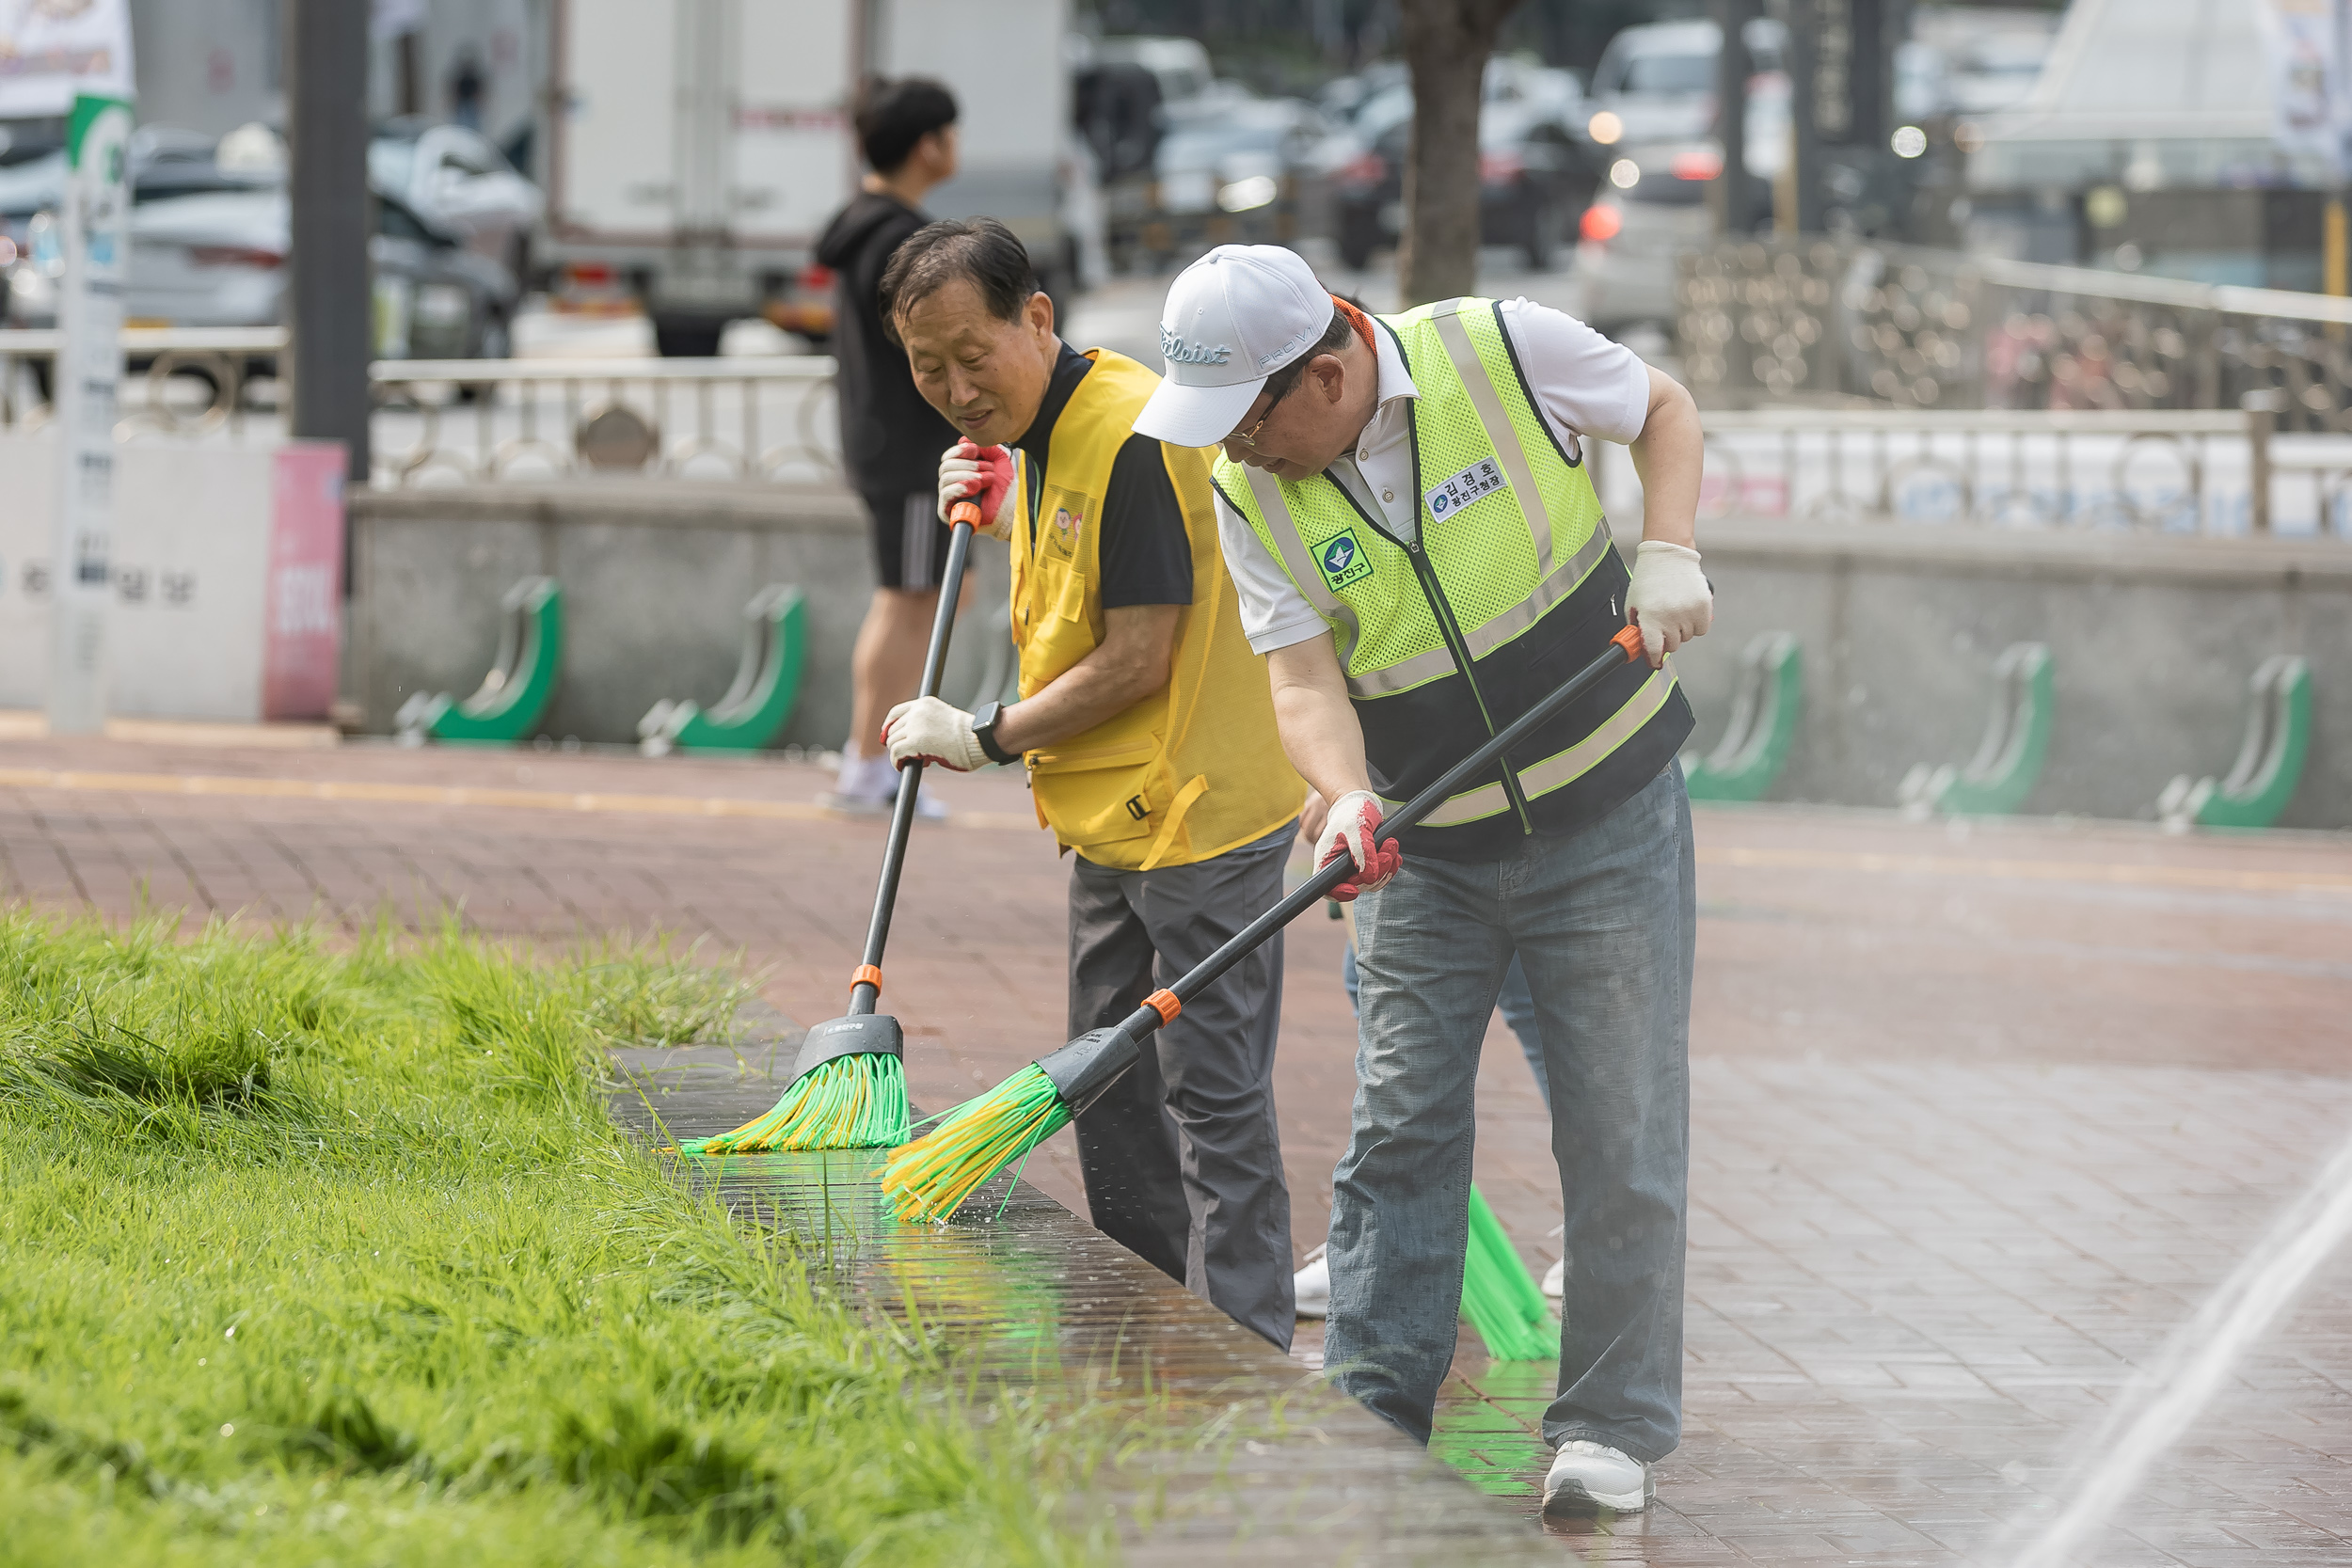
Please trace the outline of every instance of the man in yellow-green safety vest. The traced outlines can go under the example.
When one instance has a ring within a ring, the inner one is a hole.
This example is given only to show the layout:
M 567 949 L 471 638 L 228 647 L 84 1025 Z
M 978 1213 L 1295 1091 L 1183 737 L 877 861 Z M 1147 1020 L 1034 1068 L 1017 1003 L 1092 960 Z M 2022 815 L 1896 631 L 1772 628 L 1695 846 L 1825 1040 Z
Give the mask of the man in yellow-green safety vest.
M 1171 444 L 1223 445 L 1216 469 L 1221 542 L 1252 649 L 1266 656 L 1283 748 L 1331 807 L 1316 859 L 1353 858 L 1361 1012 L 1351 1143 L 1334 1176 L 1327 1360 L 1350 1392 L 1411 1436 L 1428 1440 L 1435 1397 L 1454 1354 L 1464 1263 L 1477 1058 L 1502 977 L 1516 955 L 1529 982 L 1544 1056 L 1565 1214 L 1562 1364 L 1543 1431 L 1556 1447 L 1546 1507 L 1640 1510 L 1654 1494 L 1648 1468 L 1678 1444 L 1688 1125 L 1687 1042 L 1694 902 L 1689 811 L 1676 757 L 1693 722 L 1668 655 L 1709 626 L 1712 597 L 1692 542 L 1702 434 L 1689 393 L 1578 321 L 1525 301 L 1451 300 L 1374 319 L 1328 293 L 1299 257 L 1279 247 L 1221 245 L 1173 284 L 1160 325 L 1168 375 L 1135 427 Z M 1591 660 L 1632 620 L 1649 656 L 1618 673 L 1411 830 L 1383 841 L 1379 820 Z M 1612 541 L 1585 461 L 1591 439 L 1629 442 L 1645 490 L 1643 534 L 1629 569 Z
M 1073 857 L 1069 906 L 1069 1025 L 1073 1037 L 1123 1020 L 1159 985 L 1199 963 L 1276 901 L 1306 788 L 1280 749 L 1263 669 L 1244 638 L 1233 586 L 1221 562 L 1207 454 L 1133 434 L 1133 424 L 1160 378 L 1132 358 L 1062 342 L 1021 244 L 1001 223 L 983 219 L 933 223 L 905 239 L 882 275 L 878 295 L 917 389 L 962 436 L 939 462 L 938 513 L 967 498 L 1011 551 L 1010 628 L 1019 651 L 1019 701 L 968 712 L 932 696 L 891 709 L 883 736 L 889 757 L 968 769 L 989 762 L 1025 766 L 1039 820 Z M 1295 1327 L 1288 1206 L 1271 1080 L 1280 1009 L 1282 949 L 1268 942 L 1186 1005 L 1133 1069 L 1077 1117 L 1075 1132 L 1090 1215 L 1097 1227 L 1285 1349 Z

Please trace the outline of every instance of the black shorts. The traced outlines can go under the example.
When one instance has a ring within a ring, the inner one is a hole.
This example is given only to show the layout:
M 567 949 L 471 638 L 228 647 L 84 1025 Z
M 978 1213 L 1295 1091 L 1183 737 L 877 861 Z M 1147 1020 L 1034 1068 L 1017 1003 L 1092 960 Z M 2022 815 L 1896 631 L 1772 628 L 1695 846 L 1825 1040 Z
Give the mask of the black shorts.
M 871 532 L 878 586 L 897 590 L 934 590 L 939 587 L 949 543 L 949 528 L 936 517 L 936 492 L 927 491 L 909 495 L 865 494 L 864 499 L 871 517 Z

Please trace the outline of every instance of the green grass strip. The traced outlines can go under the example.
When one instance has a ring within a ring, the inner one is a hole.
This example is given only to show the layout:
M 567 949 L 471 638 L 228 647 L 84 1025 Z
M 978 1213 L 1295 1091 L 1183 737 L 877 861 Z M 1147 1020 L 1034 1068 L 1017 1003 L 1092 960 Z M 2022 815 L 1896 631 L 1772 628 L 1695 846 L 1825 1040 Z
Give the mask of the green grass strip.
M 1503 1361 L 1556 1361 L 1561 1354 L 1561 1327 L 1536 1280 L 1532 1276 L 1490 1208 L 1473 1184 L 1469 1198 L 1469 1232 L 1461 1315 L 1467 1317 L 1494 1359 Z
M 1107 1540 L 1071 1536 L 1072 1500 L 1108 1439 L 1013 1401 L 962 1392 L 934 1347 L 835 1300 L 817 1257 L 685 1193 L 661 1160 L 618 1132 L 604 1110 L 606 1047 L 720 1037 L 740 986 L 730 974 L 643 950 L 536 962 L 446 931 L 420 942 L 380 933 L 341 952 L 302 932 L 253 936 L 219 925 L 183 943 L 165 921 L 121 931 L 0 911 L 0 1496 L 8 1531 L 0 1559 L 60 1568 L 268 1563 L 576 1565 L 1096 1563 L 1116 1555 Z
M 898 1147 L 910 1139 L 910 1113 L 902 1059 L 890 1054 L 860 1053 L 828 1061 L 794 1082 L 770 1111 L 730 1132 L 680 1144 L 684 1153 L 696 1155 Z

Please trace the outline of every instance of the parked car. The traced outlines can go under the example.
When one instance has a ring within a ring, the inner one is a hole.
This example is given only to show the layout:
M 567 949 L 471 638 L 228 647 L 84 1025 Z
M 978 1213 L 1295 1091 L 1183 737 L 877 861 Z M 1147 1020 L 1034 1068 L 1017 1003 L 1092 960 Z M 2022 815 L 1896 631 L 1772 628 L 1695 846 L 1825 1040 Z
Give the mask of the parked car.
M 267 326 L 282 322 L 291 218 L 281 165 L 246 153 L 222 163 L 208 138 L 143 127 L 132 148 L 131 247 L 124 310 L 130 324 L 201 327 Z M 375 277 L 376 353 L 385 357 L 504 357 L 510 350 L 509 326 L 520 291 L 515 274 L 501 261 L 467 248 L 461 236 L 426 220 L 393 193 L 377 188 L 378 230 L 371 244 Z M 55 325 L 64 255 L 55 210 L 62 190 L 30 164 L 0 170 L 0 222 L 8 223 L 18 255 L 5 269 L 7 325 L 29 328 Z
M 1723 173 L 1723 152 L 1713 141 L 1706 140 L 1636 150 L 1612 163 L 1605 184 L 1582 215 L 1573 271 L 1581 290 L 1581 314 L 1596 328 L 1615 335 L 1641 322 L 1671 325 L 1677 313 L 1674 289 L 1678 253 L 1709 245 L 1714 239 L 1714 219 L 1707 201 L 1708 183 Z
M 1291 243 L 1309 229 L 1320 229 L 1319 210 L 1327 204 L 1327 170 L 1317 162 L 1318 152 L 1329 142 L 1330 129 L 1311 104 L 1300 100 L 1228 100 L 1215 116 L 1187 117 L 1166 135 L 1157 149 L 1152 192 L 1134 242 L 1152 264 L 1162 264 L 1180 253 L 1220 243 Z
M 452 236 L 477 252 L 502 261 L 518 276 L 526 274 L 525 241 L 546 208 L 542 191 L 512 166 L 497 147 L 482 135 L 461 126 L 401 119 L 381 126 L 370 143 L 368 157 L 370 184 L 381 195 L 395 200 L 441 235 Z
M 1716 115 L 1716 74 L 1723 32 L 1713 21 L 1653 24 L 1623 29 L 1611 40 L 1596 69 L 1583 134 L 1594 145 L 1641 147 L 1694 141 L 1713 134 Z M 1770 18 L 1752 21 L 1742 29 L 1756 76 L 1784 75 L 1783 56 L 1786 29 Z
M 1479 123 L 1482 244 L 1514 245 L 1537 269 L 1550 265 L 1555 248 L 1570 235 L 1597 182 L 1593 162 L 1575 138 L 1566 116 L 1575 100 L 1554 90 L 1540 95 L 1520 91 L 1512 72 L 1491 71 Z M 1365 144 L 1333 177 L 1334 234 L 1343 264 L 1360 271 L 1378 249 L 1394 245 L 1402 230 L 1402 172 L 1412 122 L 1410 88 L 1402 87 L 1367 103 L 1356 119 L 1356 133 Z

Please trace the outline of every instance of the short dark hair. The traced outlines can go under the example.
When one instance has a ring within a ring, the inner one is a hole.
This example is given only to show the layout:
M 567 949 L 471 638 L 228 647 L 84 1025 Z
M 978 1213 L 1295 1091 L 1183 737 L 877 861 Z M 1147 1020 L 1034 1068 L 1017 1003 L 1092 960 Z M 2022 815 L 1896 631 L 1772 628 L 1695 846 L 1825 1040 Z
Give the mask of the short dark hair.
M 953 95 L 938 81 L 921 77 L 888 80 L 877 77 L 868 80 L 860 93 L 852 119 L 866 161 L 879 174 L 889 176 L 906 163 L 923 137 L 956 123 L 960 114 Z
M 1271 395 L 1268 409 L 1292 390 L 1303 377 L 1308 365 L 1316 356 L 1339 351 L 1354 334 L 1354 326 L 1346 313 L 1334 306 L 1329 322 L 1320 338 L 1310 347 L 1268 376 L 1263 390 Z
M 993 316 L 1008 322 L 1018 320 L 1030 297 L 1041 292 L 1025 246 L 1000 221 L 985 218 L 934 221 L 907 237 L 893 253 L 879 281 L 878 303 L 887 337 L 898 343 L 897 323 L 912 308 L 959 280 L 972 283 Z

